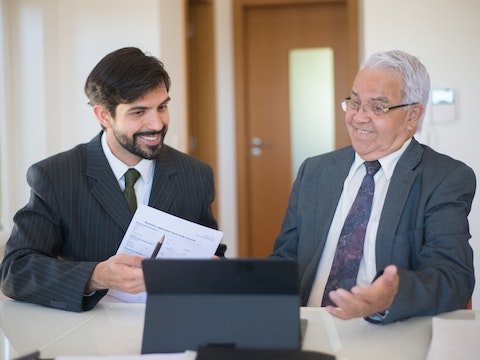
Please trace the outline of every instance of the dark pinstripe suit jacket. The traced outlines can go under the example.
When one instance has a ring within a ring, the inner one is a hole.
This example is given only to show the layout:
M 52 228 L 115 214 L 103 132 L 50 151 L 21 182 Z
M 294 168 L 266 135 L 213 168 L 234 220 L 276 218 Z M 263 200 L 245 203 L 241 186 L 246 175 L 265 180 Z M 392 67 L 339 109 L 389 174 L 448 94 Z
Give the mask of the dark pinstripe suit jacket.
M 13 231 L 6 245 L 5 254 L 1 267 L 1 287 L 5 295 L 20 300 L 72 311 L 91 310 L 107 291 L 101 291 L 90 297 L 84 297 L 83 291 L 96 264 L 115 254 L 132 218 L 123 194 L 102 150 L 100 133 L 92 141 L 51 157 L 31 166 L 26 174 L 31 191 L 29 203 L 15 215 Z M 213 171 L 209 166 L 189 156 L 164 145 L 163 149 L 157 159 L 149 205 L 166 212 L 209 227 L 217 228 L 217 224 L 210 207 L 214 197 Z
M 459 161 L 438 153 L 413 139 L 398 162 L 392 176 L 379 222 L 376 241 L 376 264 L 378 272 L 391 263 L 399 267 L 400 282 L 398 294 L 385 322 L 390 322 L 412 316 L 431 315 L 464 307 L 472 294 L 474 283 L 473 251 L 468 242 L 470 237 L 468 217 L 476 187 L 476 179 L 472 169 Z M 351 146 L 333 152 L 308 159 L 302 164 L 293 188 L 281 232 L 276 241 L 272 257 L 296 259 L 299 265 L 301 281 L 302 305 L 307 303 L 321 256 L 343 187 L 344 181 L 354 160 L 354 151 Z

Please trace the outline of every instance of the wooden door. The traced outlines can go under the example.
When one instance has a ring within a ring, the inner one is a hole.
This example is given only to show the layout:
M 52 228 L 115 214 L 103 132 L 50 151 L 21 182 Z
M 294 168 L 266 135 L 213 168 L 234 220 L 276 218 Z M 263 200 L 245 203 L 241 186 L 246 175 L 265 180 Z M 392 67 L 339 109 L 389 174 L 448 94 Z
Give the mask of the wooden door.
M 188 124 L 189 154 L 211 165 L 213 169 L 216 183 L 218 170 L 217 161 L 217 148 L 216 144 L 217 130 L 216 100 L 215 93 L 214 31 L 213 6 L 212 0 L 187 0 L 187 62 L 188 92 Z M 218 220 L 218 213 L 217 198 L 212 205 L 213 214 Z
M 239 256 L 262 257 L 271 253 L 275 239 L 279 232 L 292 186 L 289 105 L 289 79 L 288 54 L 291 49 L 326 47 L 333 49 L 335 116 L 335 147 L 340 148 L 350 143 L 343 122 L 343 114 L 339 107 L 340 100 L 349 94 L 353 79 L 358 67 L 357 12 L 357 2 L 350 0 L 234 0 L 236 97 L 238 193 L 239 209 Z

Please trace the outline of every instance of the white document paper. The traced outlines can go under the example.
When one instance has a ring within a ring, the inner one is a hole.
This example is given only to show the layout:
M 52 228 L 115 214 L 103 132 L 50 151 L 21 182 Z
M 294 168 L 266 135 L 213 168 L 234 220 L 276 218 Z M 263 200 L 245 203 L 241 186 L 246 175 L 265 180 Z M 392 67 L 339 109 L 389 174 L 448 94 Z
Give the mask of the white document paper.
M 432 320 L 432 338 L 428 354 L 427 360 L 475 360 L 480 358 L 480 343 L 479 339 L 480 329 L 480 320 L 472 319 L 457 319 L 434 317 Z
M 146 258 L 163 258 L 208 259 L 214 255 L 219 244 L 223 237 L 223 232 L 188 221 L 145 205 L 139 205 L 125 234 L 117 253 L 122 253 L 139 256 Z M 111 289 L 106 296 L 113 297 L 113 301 L 118 300 L 129 302 L 145 302 L 147 293 L 130 294 Z

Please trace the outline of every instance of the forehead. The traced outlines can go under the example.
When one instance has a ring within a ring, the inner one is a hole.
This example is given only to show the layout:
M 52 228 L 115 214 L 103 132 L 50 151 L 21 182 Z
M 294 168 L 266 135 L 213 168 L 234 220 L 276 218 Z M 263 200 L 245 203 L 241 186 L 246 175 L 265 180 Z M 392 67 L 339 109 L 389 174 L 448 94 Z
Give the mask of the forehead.
M 392 70 L 378 70 L 362 69 L 357 75 L 354 81 L 352 89 L 352 95 L 358 96 L 363 101 L 373 100 L 398 101 L 402 100 L 402 80 L 400 74 Z
M 169 99 L 169 95 L 167 90 L 165 86 L 162 85 L 147 91 L 143 95 L 136 99 L 128 103 L 121 103 L 124 105 L 134 105 L 144 103 L 154 104 L 158 104 L 162 103 L 168 99 Z

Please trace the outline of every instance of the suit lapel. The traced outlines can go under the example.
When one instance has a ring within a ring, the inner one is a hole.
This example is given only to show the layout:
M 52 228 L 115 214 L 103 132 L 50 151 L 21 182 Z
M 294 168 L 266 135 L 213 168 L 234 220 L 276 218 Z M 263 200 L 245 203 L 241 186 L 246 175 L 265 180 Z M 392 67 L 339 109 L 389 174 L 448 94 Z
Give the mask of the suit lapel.
M 178 194 L 178 188 L 174 181 L 174 177 L 178 170 L 172 155 L 171 149 L 167 146 L 165 144 L 159 156 L 156 161 L 155 168 L 154 179 L 149 202 L 149 206 L 156 208 L 163 211 L 173 211 L 174 201 Z
M 87 146 L 87 169 L 86 173 L 90 183 L 92 195 L 94 196 L 100 205 L 125 232 L 132 218 L 126 202 L 121 190 L 101 147 L 101 132 Z
M 121 190 L 101 147 L 101 132 L 87 145 L 87 176 L 89 179 L 92 194 L 103 208 L 122 229 L 126 231 L 132 218 L 126 202 Z M 174 205 L 174 200 L 178 193 L 178 189 L 173 180 L 175 175 L 178 171 L 174 160 L 171 154 L 171 149 L 164 144 L 164 148 L 156 160 L 154 178 L 149 203 L 149 205 L 163 211 L 168 211 L 172 209 Z
M 343 188 L 344 182 L 348 174 L 354 160 L 354 155 L 353 148 L 349 148 L 352 150 L 343 152 L 323 167 L 324 172 L 320 178 L 322 182 L 321 193 L 321 201 L 317 202 L 317 209 L 318 219 L 316 228 L 317 238 L 324 239 L 326 240 L 327 235 L 337 207 L 326 206 L 325 204 L 338 204 Z
M 416 168 L 420 162 L 423 154 L 423 149 L 417 141 L 413 138 L 411 143 L 399 160 L 396 166 L 386 195 L 385 204 L 381 216 L 377 233 L 376 248 L 376 255 L 377 269 L 382 269 L 390 263 L 393 255 L 394 239 L 398 224 L 413 183 L 417 175 Z
M 348 147 L 334 158 L 330 160 L 328 164 L 322 164 L 321 168 L 322 173 L 317 175 L 322 185 L 318 187 L 319 191 L 314 197 L 318 199 L 316 207 L 316 213 L 314 229 L 314 238 L 319 240 L 318 246 L 315 246 L 313 258 L 309 265 L 310 271 L 315 272 L 321 257 L 330 227 L 332 221 L 336 210 L 336 206 L 330 206 L 327 204 L 338 204 L 342 192 L 345 179 L 348 175 L 350 169 L 354 160 L 354 152 L 352 147 Z

